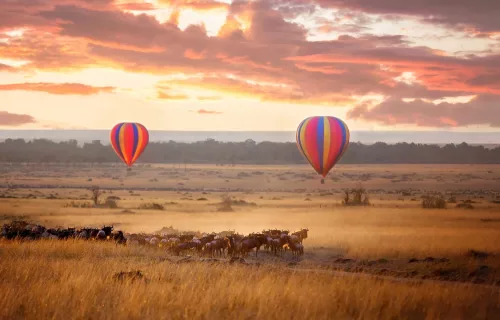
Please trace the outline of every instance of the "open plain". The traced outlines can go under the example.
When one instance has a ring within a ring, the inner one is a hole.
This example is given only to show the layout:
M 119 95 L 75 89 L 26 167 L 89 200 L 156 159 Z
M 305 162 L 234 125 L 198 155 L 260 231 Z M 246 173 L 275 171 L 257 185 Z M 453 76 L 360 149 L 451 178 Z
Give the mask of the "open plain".
M 183 318 L 230 319 L 496 319 L 500 311 L 500 165 L 337 165 L 323 184 L 309 166 L 232 166 L 139 164 L 129 171 L 116 164 L 4 164 L 0 173 L 0 222 L 24 221 L 52 228 L 71 227 L 75 228 L 112 226 L 128 235 L 133 234 L 159 235 L 162 231 L 204 233 L 231 231 L 246 234 L 272 229 L 295 231 L 305 228 L 309 230 L 307 238 L 303 240 L 304 254 L 298 258 L 286 251 L 283 256 L 261 249 L 255 258 L 255 250 L 245 257 L 244 263 L 230 263 L 228 256 L 209 258 L 196 252 L 184 252 L 178 256 L 161 247 L 147 244 L 120 246 L 111 241 L 57 240 L 0 240 L 0 318 L 103 319 L 170 319 Z M 364 189 L 362 203 L 344 204 L 346 189 Z M 423 208 L 422 203 L 428 196 L 445 200 L 442 208 Z M 137 270 L 139 276 L 119 281 L 115 274 Z M 97 186 L 101 189 L 98 205 L 92 202 L 90 189 Z

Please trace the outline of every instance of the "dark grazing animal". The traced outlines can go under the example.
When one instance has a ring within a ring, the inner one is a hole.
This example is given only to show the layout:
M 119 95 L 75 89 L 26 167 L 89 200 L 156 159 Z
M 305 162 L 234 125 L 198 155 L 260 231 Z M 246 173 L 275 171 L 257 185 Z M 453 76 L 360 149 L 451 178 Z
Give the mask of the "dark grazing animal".
M 256 250 L 256 258 L 258 255 L 258 250 L 259 252 L 261 246 L 267 243 L 267 239 L 265 235 L 263 234 L 252 234 L 248 236 L 242 239 L 242 240 L 239 247 L 240 254 L 242 255 L 243 259 L 249 252 L 250 251 L 255 248 Z
M 302 244 L 304 239 L 306 239 L 308 237 L 308 233 L 309 229 L 300 229 L 302 230 L 292 233 L 292 235 L 297 236 L 298 240 L 299 243 Z
M 127 240 L 124 235 L 122 231 L 121 230 L 115 233 L 112 233 L 111 237 L 115 242 L 117 244 L 126 245 L 127 241 Z
M 287 236 L 286 238 L 287 242 L 287 244 L 286 244 L 290 249 L 292 253 L 292 257 L 298 258 L 298 257 L 303 255 L 304 253 L 304 248 L 302 244 L 297 242 L 293 241 L 291 236 Z

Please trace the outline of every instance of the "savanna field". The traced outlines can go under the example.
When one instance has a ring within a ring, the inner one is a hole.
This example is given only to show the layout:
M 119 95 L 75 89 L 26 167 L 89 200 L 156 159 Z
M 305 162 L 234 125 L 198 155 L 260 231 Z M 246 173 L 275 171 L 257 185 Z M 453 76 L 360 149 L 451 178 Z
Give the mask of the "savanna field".
M 500 312 L 500 165 L 337 165 L 322 185 L 309 166 L 251 166 L 137 165 L 130 172 L 118 165 L 4 164 L 0 181 L 0 218 L 3 225 L 21 221 L 50 228 L 98 228 L 113 226 L 113 232 L 123 231 L 125 238 L 142 240 L 120 244 L 110 239 L 104 241 L 76 239 L 0 239 L 0 319 L 180 319 L 497 319 Z M 150 241 L 153 237 L 167 241 L 167 234 L 217 235 L 263 233 L 271 229 L 293 232 L 308 228 L 308 236 L 302 240 L 304 255 L 293 256 L 291 249 L 276 254 L 263 246 L 255 257 L 255 250 L 234 260 L 227 250 L 221 255 L 191 248 L 179 252 Z M 91 188 L 98 186 L 98 205 L 93 202 Z M 350 191 L 348 203 L 344 190 Z

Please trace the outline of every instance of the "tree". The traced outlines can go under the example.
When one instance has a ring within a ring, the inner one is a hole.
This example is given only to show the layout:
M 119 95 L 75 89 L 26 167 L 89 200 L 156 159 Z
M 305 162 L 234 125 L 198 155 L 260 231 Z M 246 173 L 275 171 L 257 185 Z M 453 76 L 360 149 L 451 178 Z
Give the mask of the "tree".
M 100 187 L 98 186 L 93 186 L 89 189 L 91 192 L 92 193 L 91 198 L 95 205 L 98 205 L 99 203 L 99 198 L 103 193 L 100 189 Z

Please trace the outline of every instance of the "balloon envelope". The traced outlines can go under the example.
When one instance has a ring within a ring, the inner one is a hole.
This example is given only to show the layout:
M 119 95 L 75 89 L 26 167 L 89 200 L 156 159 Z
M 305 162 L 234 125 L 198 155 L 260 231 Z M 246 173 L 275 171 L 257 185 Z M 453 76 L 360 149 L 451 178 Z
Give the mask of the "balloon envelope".
M 116 153 L 125 164 L 129 167 L 133 165 L 145 149 L 149 142 L 149 134 L 147 129 L 142 124 L 136 123 L 119 123 L 112 128 L 110 135 L 111 145 Z
M 299 149 L 317 173 L 325 177 L 346 151 L 349 144 L 350 134 L 348 127 L 343 121 L 335 117 L 325 116 L 316 116 L 307 118 L 300 123 L 297 129 L 296 136 L 296 142 Z

